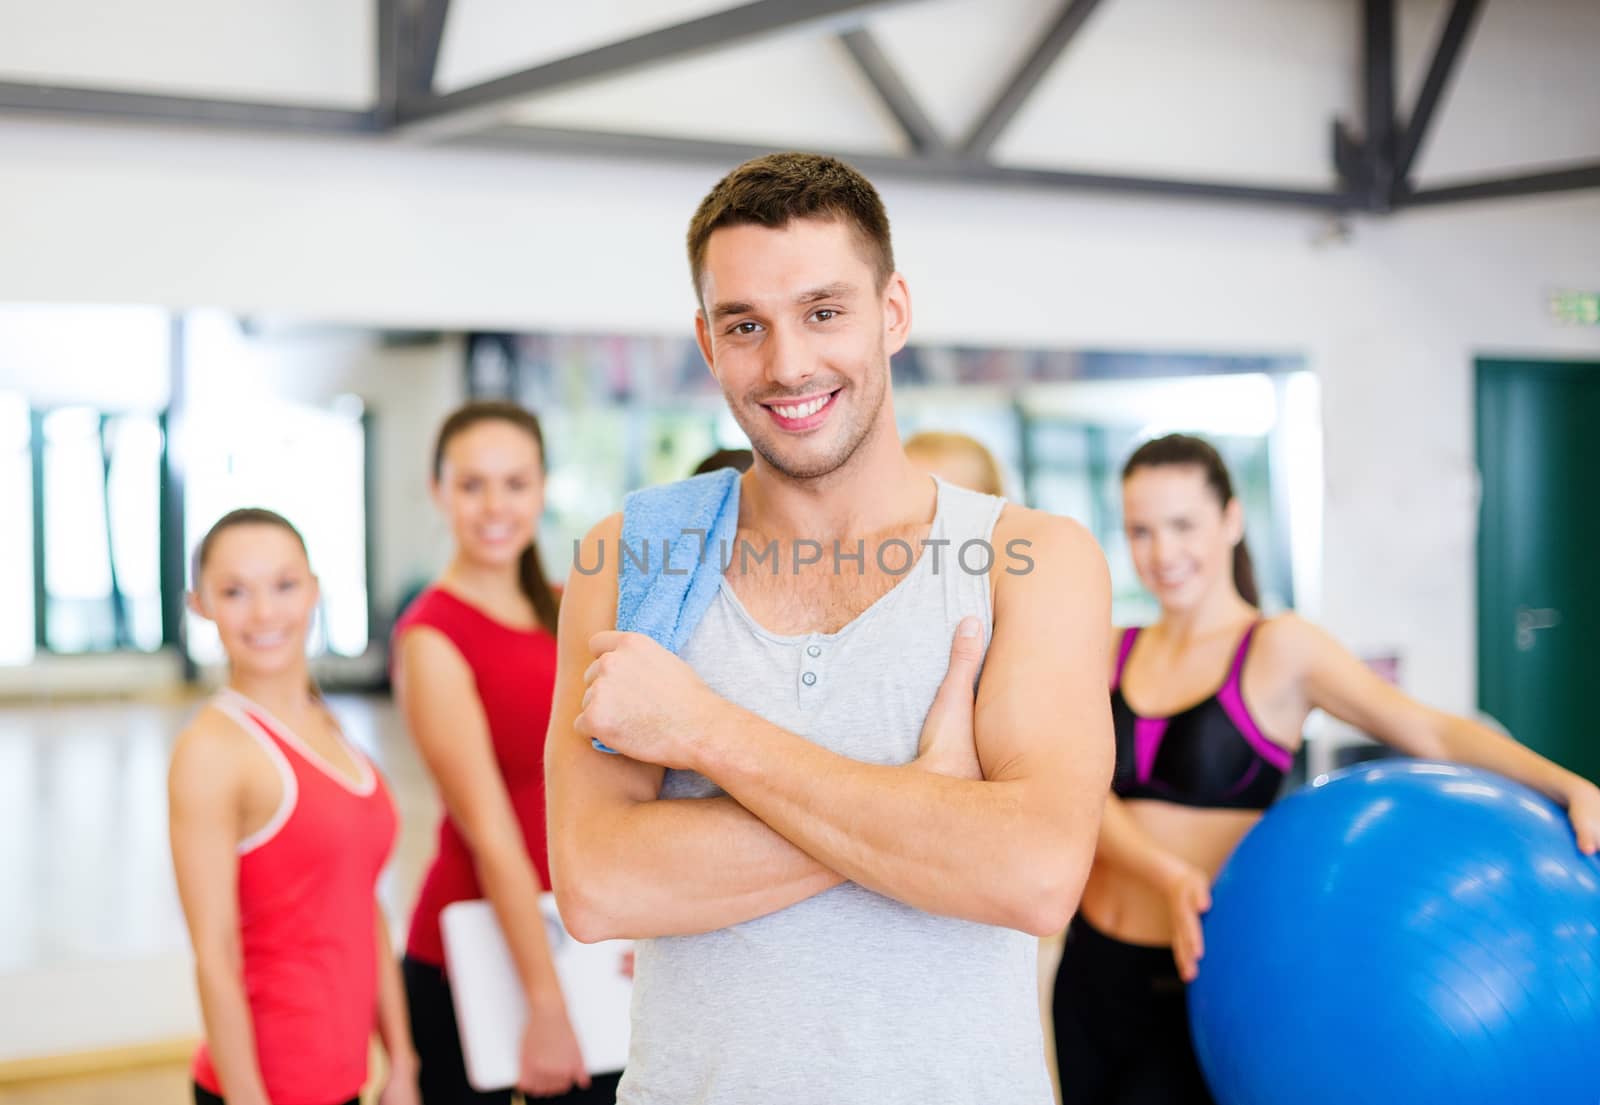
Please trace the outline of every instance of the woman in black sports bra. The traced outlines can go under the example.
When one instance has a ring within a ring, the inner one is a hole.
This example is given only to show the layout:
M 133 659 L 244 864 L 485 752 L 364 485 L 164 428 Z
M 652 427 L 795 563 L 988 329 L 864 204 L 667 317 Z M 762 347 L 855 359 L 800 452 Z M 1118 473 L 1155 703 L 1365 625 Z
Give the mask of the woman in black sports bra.
M 1311 709 L 1321 708 L 1410 755 L 1476 764 L 1522 781 L 1567 807 L 1581 848 L 1593 854 L 1600 839 L 1600 788 L 1476 722 L 1423 706 L 1382 680 L 1320 628 L 1290 613 L 1262 619 L 1243 536 L 1242 512 L 1219 454 L 1198 438 L 1173 435 L 1145 443 L 1123 469 L 1124 525 L 1139 578 L 1162 604 L 1156 624 L 1115 634 L 1110 679 L 1118 760 L 1094 864 L 1066 941 L 1053 995 L 1057 1059 L 1065 1105 L 1211 1102 L 1189 1038 L 1184 985 L 1196 976 L 1203 952 L 1200 917 L 1209 906 L 1209 887 L 1226 857 L 1278 794 Z

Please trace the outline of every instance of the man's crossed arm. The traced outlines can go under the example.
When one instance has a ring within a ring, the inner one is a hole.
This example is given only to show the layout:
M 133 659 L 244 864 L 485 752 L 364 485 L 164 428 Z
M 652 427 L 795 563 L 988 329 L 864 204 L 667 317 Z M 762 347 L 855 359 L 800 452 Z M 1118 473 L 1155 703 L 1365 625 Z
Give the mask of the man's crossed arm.
M 562 602 L 558 670 L 546 755 L 552 876 L 564 919 L 578 939 L 662 936 L 710 931 L 774 912 L 848 880 L 923 910 L 1043 934 L 1061 929 L 1075 908 L 1092 855 L 1114 755 L 1105 682 L 1110 593 L 1104 560 L 1091 539 L 1070 521 L 1011 506 L 996 525 L 995 543 L 1028 540 L 1034 568 L 1027 574 L 999 574 L 994 582 L 994 632 L 975 699 L 971 687 L 983 655 L 981 636 L 953 640 L 951 665 L 923 729 L 920 756 L 904 767 L 866 764 L 832 753 L 713 694 L 685 663 L 642 635 L 615 633 L 616 569 L 574 577 Z M 663 771 L 667 767 L 695 770 L 723 787 L 725 798 L 658 800 Z M 597 544 L 617 544 L 621 517 L 612 516 L 589 533 L 582 559 L 594 564 Z M 624 754 L 611 756 L 593 750 L 591 737 Z

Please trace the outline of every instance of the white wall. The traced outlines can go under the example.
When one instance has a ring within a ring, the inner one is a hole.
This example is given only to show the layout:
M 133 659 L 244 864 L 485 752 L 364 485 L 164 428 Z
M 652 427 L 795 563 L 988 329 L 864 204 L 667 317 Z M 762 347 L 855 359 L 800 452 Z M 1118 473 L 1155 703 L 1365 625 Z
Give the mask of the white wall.
M 365 0 L 279 0 L 266 4 L 245 0 L 158 0 L 154 3 L 124 4 L 95 0 L 56 0 L 43 4 L 22 0 L 0 0 L 0 71 L 6 79 L 60 85 L 349 108 L 367 108 L 374 100 L 376 73 L 376 5 Z
M 190 416 L 232 415 L 282 400 L 328 408 L 341 396 L 358 397 L 372 417 L 374 433 L 370 446 L 375 472 L 371 510 L 373 572 L 369 584 L 381 615 L 388 618 L 406 587 L 433 576 L 449 548 L 442 523 L 437 522 L 428 491 L 428 450 L 439 423 L 464 397 L 464 351 L 459 336 L 411 345 L 383 345 L 371 332 L 327 326 L 268 327 L 253 334 L 241 333 L 233 319 L 212 310 L 191 315 Z
M 91 402 L 107 410 L 158 412 L 167 405 L 170 377 L 170 313 L 157 307 L 54 304 L 0 304 L 0 390 L 20 392 L 37 408 Z
M 1443 706 L 1465 709 L 1474 701 L 1472 357 L 1492 351 L 1600 359 L 1600 331 L 1559 327 L 1544 311 L 1550 287 L 1600 288 L 1600 197 L 1593 193 L 1408 213 L 1386 221 L 1351 220 L 1349 242 L 1332 242 L 1323 217 L 1220 206 L 882 181 L 922 340 L 1069 347 L 1301 352 L 1323 379 L 1326 428 L 1325 621 L 1356 648 L 1404 652 L 1408 686 Z M 685 333 L 693 309 L 681 251 L 685 222 L 716 169 L 421 149 L 395 143 L 355 143 L 0 123 L 0 240 L 17 263 L 0 268 L 0 300 L 203 304 L 355 323 Z M 416 506 L 414 487 L 381 510 L 401 513 Z M 422 439 L 421 415 L 405 436 Z

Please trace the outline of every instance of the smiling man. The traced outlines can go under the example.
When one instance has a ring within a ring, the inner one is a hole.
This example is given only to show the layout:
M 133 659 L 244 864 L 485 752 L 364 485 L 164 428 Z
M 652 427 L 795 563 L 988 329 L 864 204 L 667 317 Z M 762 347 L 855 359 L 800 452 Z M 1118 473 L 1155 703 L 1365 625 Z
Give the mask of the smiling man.
M 1100 551 L 1078 525 L 932 480 L 907 461 L 895 429 L 889 361 L 910 336 L 908 283 L 894 268 L 887 216 L 871 183 L 833 158 L 780 153 L 743 164 L 715 186 L 692 219 L 688 240 L 699 346 L 756 455 L 739 488 L 738 548 L 778 549 L 777 558 L 730 556 L 721 588 L 679 657 L 638 634 L 614 632 L 621 520 L 613 515 L 587 536 L 580 561 L 603 569 L 571 579 L 561 614 L 559 667 L 547 754 L 553 880 L 564 917 L 579 939 L 638 938 L 632 1047 L 620 1103 L 1050 1103 L 1037 1004 L 1036 936 L 1061 930 L 1074 911 L 1090 862 L 1113 759 L 1107 694 L 1108 578 Z

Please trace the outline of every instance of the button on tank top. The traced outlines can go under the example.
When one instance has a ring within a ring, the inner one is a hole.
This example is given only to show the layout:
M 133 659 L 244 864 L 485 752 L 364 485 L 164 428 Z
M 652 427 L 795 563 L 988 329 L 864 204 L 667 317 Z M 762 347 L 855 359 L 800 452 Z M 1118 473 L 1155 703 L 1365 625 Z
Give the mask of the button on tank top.
M 1052 1100 L 1043 1051 L 1037 992 L 1036 939 L 1022 932 L 927 913 L 847 882 L 773 914 L 713 932 L 637 942 L 631 1052 L 618 1105 L 760 1105 L 804 1101 L 843 1105 L 1048 1105 Z M 895 586 L 838 632 L 779 636 L 752 620 L 726 580 L 682 655 L 714 692 L 819 745 L 858 761 L 895 766 L 915 758 L 922 724 L 946 671 L 955 628 L 966 614 L 980 617 L 987 642 L 993 624 L 985 554 L 1003 501 L 939 482 L 936 514 L 920 558 Z M 721 790 L 700 774 L 668 770 L 660 794 L 668 799 L 714 796 Z M 994 571 L 1004 571 L 1006 550 L 994 548 Z M 900 549 L 889 549 L 884 563 L 902 563 Z

